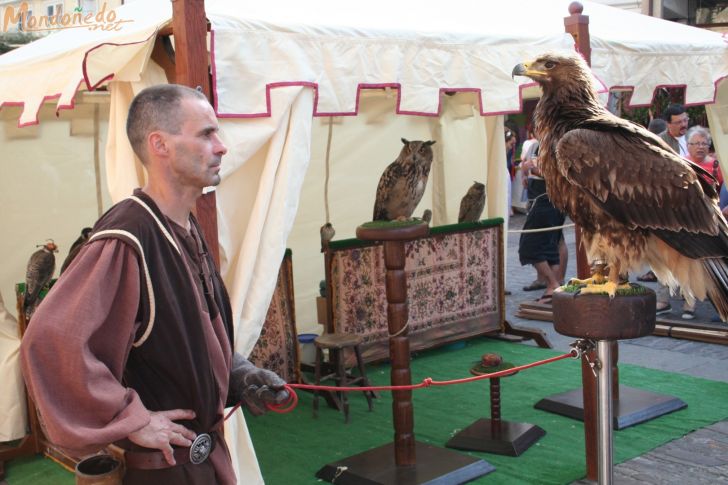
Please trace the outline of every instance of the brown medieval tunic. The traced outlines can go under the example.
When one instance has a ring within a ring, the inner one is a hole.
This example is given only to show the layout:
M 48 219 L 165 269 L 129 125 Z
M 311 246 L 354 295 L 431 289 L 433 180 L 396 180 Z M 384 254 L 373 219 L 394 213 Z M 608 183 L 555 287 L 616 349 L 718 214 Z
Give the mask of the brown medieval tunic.
M 232 358 L 232 333 L 227 295 L 214 266 L 202 264 L 210 260 L 193 218 L 190 232 L 166 219 L 148 196 L 137 189 L 133 198 L 118 203 L 98 221 L 92 238 L 52 289 L 34 315 L 21 345 L 22 369 L 30 392 L 35 400 L 47 435 L 54 443 L 79 455 L 92 453 L 112 442 L 118 442 L 150 421 L 150 412 L 177 408 L 195 410 L 196 419 L 181 423 L 199 433 L 221 431 Z M 188 464 L 157 470 L 128 470 L 124 483 L 234 484 L 236 480 L 224 439 L 218 433 L 212 455 L 200 465 Z

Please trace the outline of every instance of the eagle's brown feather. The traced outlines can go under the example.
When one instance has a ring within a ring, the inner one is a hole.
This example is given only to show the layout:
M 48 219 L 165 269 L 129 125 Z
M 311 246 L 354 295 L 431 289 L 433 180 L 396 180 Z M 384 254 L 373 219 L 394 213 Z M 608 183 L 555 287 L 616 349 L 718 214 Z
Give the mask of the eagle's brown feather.
M 675 288 L 679 285 L 687 299 L 710 297 L 724 322 L 728 319 L 728 226 L 718 207 L 715 180 L 707 171 L 678 155 L 662 140 L 642 127 L 617 117 L 607 111 L 600 103 L 587 65 L 579 55 L 546 54 L 531 62 L 516 66 L 513 73 L 530 77 L 542 87 L 543 94 L 534 112 L 537 137 L 540 141 L 540 165 L 550 197 L 555 206 L 565 211 L 582 229 L 585 245 L 590 258 L 604 260 L 622 272 L 639 270 L 643 265 L 650 265 L 660 281 Z

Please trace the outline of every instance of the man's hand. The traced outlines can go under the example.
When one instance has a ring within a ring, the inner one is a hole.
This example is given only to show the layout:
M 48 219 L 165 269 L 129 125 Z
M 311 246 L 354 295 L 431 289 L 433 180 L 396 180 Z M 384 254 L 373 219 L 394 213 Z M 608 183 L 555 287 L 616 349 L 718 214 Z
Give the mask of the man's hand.
M 195 418 L 195 413 L 191 410 L 177 409 L 157 412 L 151 412 L 151 420 L 146 426 L 128 435 L 128 439 L 138 445 L 148 448 L 158 449 L 162 451 L 167 462 L 172 466 L 176 464 L 173 454 L 173 450 L 172 445 L 187 447 L 191 446 L 192 442 L 196 437 L 196 432 L 172 421 L 179 420 L 187 420 Z
M 283 388 L 286 383 L 274 372 L 257 367 L 243 357 L 236 353 L 233 358 L 230 383 L 230 393 L 238 400 L 242 400 L 253 415 L 261 415 L 267 412 L 266 404 L 281 404 L 289 400 L 289 392 Z

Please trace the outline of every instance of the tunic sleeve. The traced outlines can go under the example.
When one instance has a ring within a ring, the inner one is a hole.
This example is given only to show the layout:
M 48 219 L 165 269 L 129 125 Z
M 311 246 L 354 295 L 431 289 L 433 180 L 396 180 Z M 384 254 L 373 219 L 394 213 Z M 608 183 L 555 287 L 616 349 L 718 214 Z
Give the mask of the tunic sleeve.
M 29 391 L 35 400 L 45 432 L 53 443 L 81 455 L 93 451 L 125 437 L 149 423 L 150 416 L 136 392 L 122 384 L 123 370 L 134 339 L 140 294 L 140 273 L 136 251 L 118 239 L 106 239 L 87 244 L 52 289 L 34 314 L 21 344 L 21 366 Z

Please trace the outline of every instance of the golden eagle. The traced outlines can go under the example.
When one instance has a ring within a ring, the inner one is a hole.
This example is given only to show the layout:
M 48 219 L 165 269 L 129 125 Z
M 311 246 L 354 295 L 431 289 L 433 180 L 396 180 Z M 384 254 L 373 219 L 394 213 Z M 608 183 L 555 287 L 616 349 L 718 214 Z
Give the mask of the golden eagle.
M 585 248 L 590 259 L 604 261 L 609 267 L 608 278 L 596 274 L 594 283 L 603 283 L 597 287 L 589 287 L 581 292 L 607 292 L 614 297 L 621 275 L 650 266 L 660 281 L 674 289 L 679 285 L 687 301 L 709 297 L 723 321 L 728 321 L 728 226 L 719 209 L 715 180 L 707 171 L 678 155 L 660 138 L 643 128 L 609 113 L 600 102 L 587 64 L 578 54 L 566 55 L 549 53 L 514 67 L 513 75 L 527 76 L 539 84 L 543 92 L 534 114 L 537 137 L 540 141 L 540 166 L 551 201 L 581 227 Z

